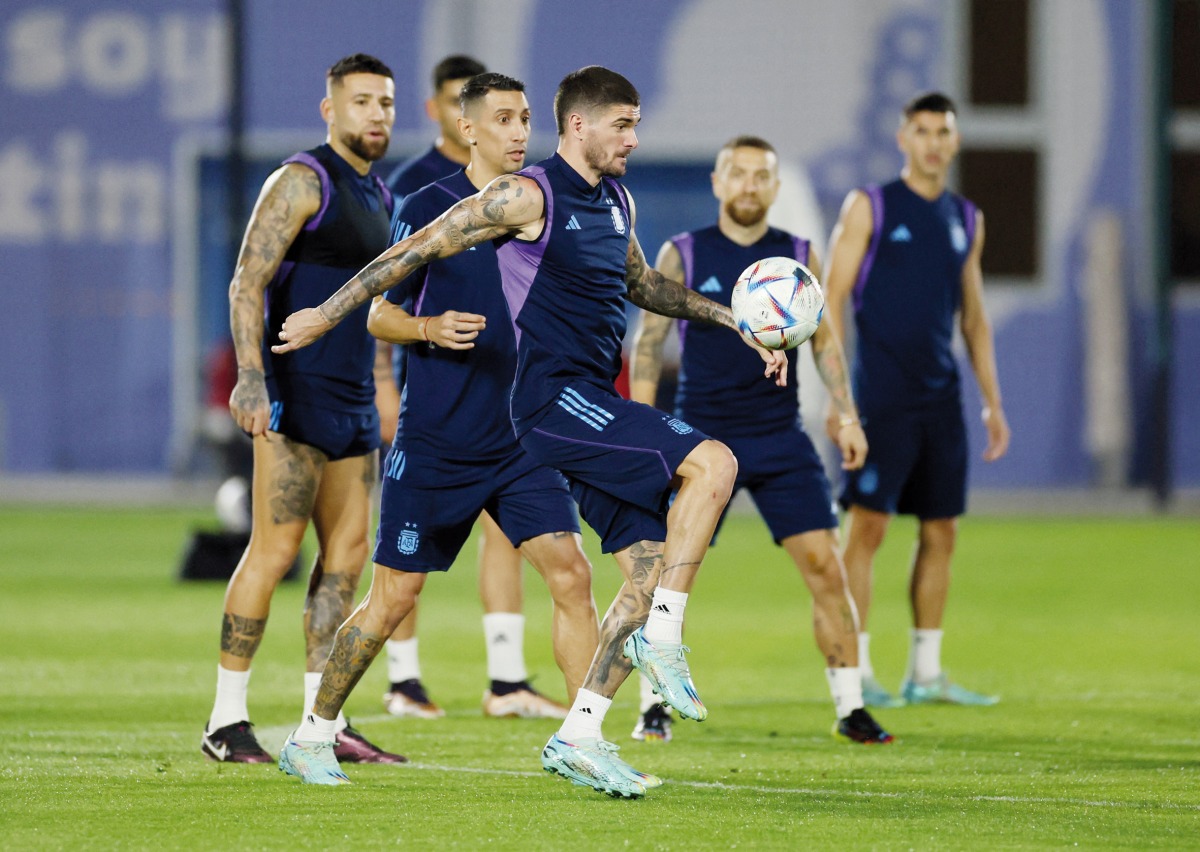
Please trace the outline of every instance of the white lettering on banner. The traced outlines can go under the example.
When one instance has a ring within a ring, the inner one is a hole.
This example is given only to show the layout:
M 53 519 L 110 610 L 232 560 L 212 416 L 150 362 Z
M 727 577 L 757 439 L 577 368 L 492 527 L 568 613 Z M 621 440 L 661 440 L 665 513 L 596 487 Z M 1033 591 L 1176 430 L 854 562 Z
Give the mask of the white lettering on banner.
M 150 244 L 164 240 L 167 223 L 167 180 L 163 166 L 151 161 L 88 160 L 87 140 L 81 131 L 69 130 L 58 133 L 49 144 L 35 144 L 19 139 L 0 149 L 0 243 L 34 245 L 50 242 L 71 243 L 89 242 Z
M 159 18 L 128 12 L 100 12 L 78 21 L 62 10 L 32 9 L 16 16 L 4 32 L 4 81 L 17 93 L 46 93 L 78 84 L 93 93 L 113 98 L 135 95 L 156 81 L 162 83 L 162 117 L 179 121 L 194 121 L 220 118 L 227 108 L 230 90 L 229 61 L 231 35 L 225 16 L 216 12 L 205 14 L 166 13 Z

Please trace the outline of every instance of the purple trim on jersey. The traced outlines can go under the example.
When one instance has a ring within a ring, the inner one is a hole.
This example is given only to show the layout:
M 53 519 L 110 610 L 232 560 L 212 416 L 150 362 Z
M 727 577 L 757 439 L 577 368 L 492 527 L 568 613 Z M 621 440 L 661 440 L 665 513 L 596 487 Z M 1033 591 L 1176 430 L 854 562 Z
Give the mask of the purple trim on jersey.
M 384 205 L 388 213 L 389 219 L 394 210 L 394 197 L 391 191 L 386 185 L 381 178 L 376 175 L 372 175 L 374 181 L 381 193 Z
M 497 258 L 500 269 L 504 295 L 508 305 L 518 351 L 521 343 L 521 331 L 517 323 L 518 316 L 527 298 L 547 248 L 553 224 L 553 194 L 548 181 L 545 177 L 545 167 L 533 166 L 518 173 L 534 180 L 541 189 L 544 199 L 544 226 L 536 242 L 527 242 L 515 238 L 504 243 L 497 248 Z
M 674 473 L 671 469 L 663 452 L 651 448 L 614 444 L 602 442 L 586 441 L 549 432 L 536 427 L 532 431 L 543 436 L 568 443 L 624 451 L 638 452 L 656 455 L 661 463 L 668 479 L 673 477 Z
M 861 262 L 858 276 L 853 289 L 854 306 L 856 310 L 861 307 L 862 295 L 864 288 L 876 255 L 882 234 L 884 221 L 883 198 L 883 188 L 876 184 L 867 186 L 864 190 L 871 204 L 873 223 L 872 237 L 868 249 Z
M 968 254 L 973 246 L 977 225 L 977 206 L 972 202 L 965 198 L 961 198 L 962 203 L 964 222 L 964 226 L 967 237 Z
M 287 261 L 285 260 L 280 263 L 272 282 L 277 282 L 285 280 L 290 274 L 296 265 L 297 261 Z
M 810 247 L 810 241 L 801 237 L 793 235 L 792 237 L 794 257 L 797 261 L 807 267 L 809 261 Z
M 684 272 L 684 279 L 682 283 L 689 289 L 693 289 L 694 279 L 694 235 L 690 232 L 685 232 L 670 238 L 670 242 L 675 246 L 680 255 L 681 262 Z M 678 326 L 680 353 L 681 360 L 686 342 L 688 320 L 681 319 Z
M 330 176 L 322 164 L 310 154 L 302 152 L 290 157 L 284 161 L 284 165 L 292 163 L 300 163 L 312 169 L 318 176 L 320 180 L 322 193 L 322 202 L 318 211 L 304 226 L 304 231 L 315 231 L 320 225 L 322 219 L 327 210 L 331 196 L 331 188 Z

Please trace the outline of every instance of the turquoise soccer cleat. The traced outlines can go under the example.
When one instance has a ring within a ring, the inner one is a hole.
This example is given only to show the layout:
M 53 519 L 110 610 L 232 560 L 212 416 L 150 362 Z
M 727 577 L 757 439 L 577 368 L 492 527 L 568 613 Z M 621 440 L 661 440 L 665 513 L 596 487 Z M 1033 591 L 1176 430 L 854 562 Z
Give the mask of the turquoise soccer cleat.
M 873 677 L 862 677 L 862 690 L 864 705 L 868 707 L 891 709 L 905 706 L 905 698 L 891 694 Z
M 647 788 L 660 786 L 663 782 L 655 776 L 640 773 L 615 755 L 619 747 L 611 743 L 595 738 L 581 739 L 574 743 L 563 740 L 554 734 L 543 749 L 541 760 L 544 770 L 560 775 L 578 785 L 587 786 L 616 798 L 641 798 Z
M 285 773 L 300 778 L 305 784 L 332 785 L 350 784 L 349 779 L 341 770 L 334 753 L 335 743 L 331 741 L 327 742 L 299 742 L 289 738 L 280 752 L 279 769 Z
M 679 712 L 682 717 L 702 721 L 707 718 L 708 710 L 698 696 L 684 654 L 690 650 L 682 644 L 660 642 L 655 644 L 645 638 L 644 627 L 638 627 L 624 643 L 624 655 L 650 680 L 654 691 L 669 705 Z
M 1000 700 L 999 696 L 990 696 L 972 691 L 950 682 L 945 672 L 931 683 L 921 684 L 906 679 L 901 688 L 902 697 L 909 705 L 940 703 L 967 706 L 989 706 L 997 704 Z

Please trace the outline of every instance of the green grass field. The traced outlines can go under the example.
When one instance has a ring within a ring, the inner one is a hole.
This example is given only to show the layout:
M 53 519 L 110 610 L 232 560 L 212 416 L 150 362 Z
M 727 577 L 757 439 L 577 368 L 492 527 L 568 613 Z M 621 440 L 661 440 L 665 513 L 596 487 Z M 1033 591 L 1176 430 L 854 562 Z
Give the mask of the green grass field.
M 478 709 L 485 671 L 473 556 L 427 585 L 420 634 L 425 681 L 449 715 L 439 722 L 392 720 L 382 712 L 383 666 L 371 670 L 346 708 L 369 737 L 412 758 L 405 767 L 350 767 L 351 787 L 307 788 L 269 766 L 216 765 L 201 758 L 197 743 L 212 702 L 223 584 L 176 582 L 176 563 L 189 529 L 211 521 L 203 511 L 0 509 L 0 675 L 9 687 L 0 708 L 0 840 L 4 848 L 373 848 L 398 844 L 439 848 L 1001 848 L 1055 846 L 1200 847 L 1200 525 L 1193 520 L 965 519 L 943 653 L 948 671 L 968 686 L 1004 696 L 994 708 L 919 707 L 877 713 L 901 743 L 884 749 L 837 745 L 829 735 L 833 712 L 809 626 L 809 606 L 801 581 L 754 517 L 733 517 L 703 568 L 687 613 L 692 667 L 711 716 L 704 724 L 677 723 L 675 741 L 665 746 L 631 742 L 637 691 L 632 681 L 618 695 L 605 729 L 632 764 L 669 780 L 641 801 L 615 801 L 541 772 L 537 756 L 554 723 L 483 720 Z M 251 684 L 251 709 L 264 741 L 273 750 L 298 718 L 301 690 L 300 583 L 281 586 Z M 907 652 L 906 566 L 913 529 L 898 521 L 878 565 L 872 651 L 881 679 L 893 687 L 902 678 Z M 542 690 L 561 698 L 563 688 L 548 646 L 548 598 L 532 570 L 527 577 L 527 658 Z M 601 610 L 616 588 L 616 570 L 589 538 Z

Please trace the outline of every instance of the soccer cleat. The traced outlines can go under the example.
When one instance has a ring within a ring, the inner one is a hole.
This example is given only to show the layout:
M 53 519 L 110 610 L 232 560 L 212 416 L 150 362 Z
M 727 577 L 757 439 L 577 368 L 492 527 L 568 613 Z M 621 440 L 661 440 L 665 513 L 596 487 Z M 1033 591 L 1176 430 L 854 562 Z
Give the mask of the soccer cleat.
M 863 708 L 857 708 L 845 717 L 836 722 L 833 731 L 835 738 L 847 741 L 866 745 L 881 744 L 888 744 L 894 742 L 894 737 L 883 729 L 869 713 Z
M 279 769 L 285 773 L 300 778 L 305 784 L 330 785 L 350 784 L 349 779 L 342 771 L 334 754 L 335 743 L 331 741 L 323 742 L 298 742 L 289 737 L 280 752 Z
M 873 676 L 863 676 L 862 681 L 862 693 L 865 706 L 870 707 L 890 709 L 906 706 L 903 697 L 891 695 Z
M 420 679 L 413 678 L 399 683 L 392 683 L 389 691 L 383 695 L 383 704 L 388 713 L 396 717 L 432 719 L 440 718 L 445 715 L 445 711 L 430 700 Z
M 672 738 L 672 719 L 669 708 L 661 703 L 656 703 L 641 714 L 631 736 L 634 740 L 649 742 L 670 742 Z
M 522 682 L 519 689 L 503 694 L 496 694 L 491 689 L 484 691 L 482 702 L 484 715 L 493 718 L 511 718 L 552 719 L 561 720 L 567 717 L 569 708 L 556 702 L 537 692 L 526 682 Z
M 655 693 L 661 696 L 664 702 L 678 711 L 682 717 L 703 721 L 708 715 L 707 709 L 698 696 L 691 678 L 685 655 L 690 649 L 681 644 L 660 642 L 655 645 L 645 638 L 643 626 L 634 631 L 624 643 L 624 654 L 649 680 Z
M 541 761 L 544 770 L 558 774 L 580 786 L 587 786 L 616 798 L 641 798 L 647 788 L 661 786 L 662 780 L 654 776 L 639 772 L 616 756 L 617 745 L 595 738 L 580 739 L 577 743 L 566 742 L 554 734 L 543 749 Z
M 261 747 L 252 730 L 252 724 L 248 721 L 241 721 L 222 727 L 210 733 L 206 728 L 202 737 L 201 750 L 210 759 L 220 762 L 261 763 L 271 763 L 274 759 Z
M 939 703 L 969 706 L 989 706 L 997 704 L 1000 700 L 999 696 L 990 696 L 972 691 L 950 682 L 946 674 L 942 673 L 938 678 L 923 685 L 907 679 L 902 685 L 901 693 L 907 704 L 922 704 Z
M 336 734 L 335 741 L 334 755 L 339 763 L 399 764 L 408 762 L 408 758 L 402 755 L 387 752 L 372 743 L 353 727 L 349 725 Z

